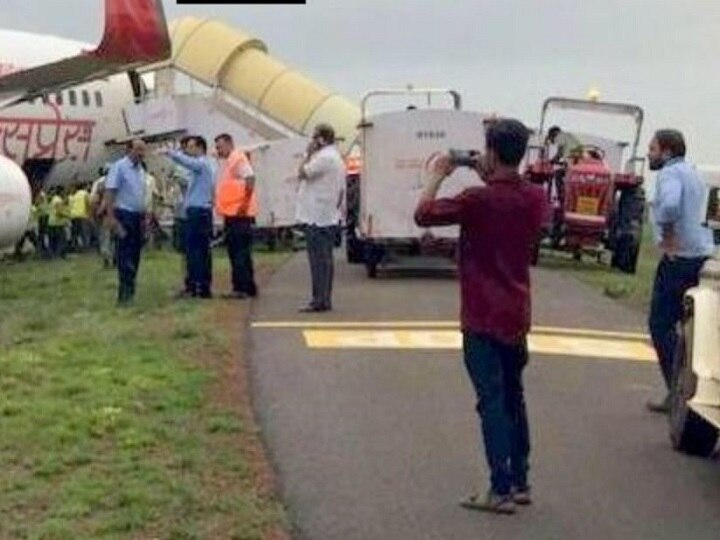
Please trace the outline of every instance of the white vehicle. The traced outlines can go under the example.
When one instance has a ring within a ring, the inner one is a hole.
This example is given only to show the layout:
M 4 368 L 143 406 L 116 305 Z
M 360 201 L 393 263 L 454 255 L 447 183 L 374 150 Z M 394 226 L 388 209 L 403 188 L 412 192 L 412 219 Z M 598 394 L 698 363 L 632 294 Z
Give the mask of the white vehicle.
M 375 277 L 379 266 L 383 267 L 399 261 L 399 256 L 438 255 L 453 259 L 459 232 L 459 227 L 418 228 L 414 221 L 414 212 L 425 185 L 426 172 L 434 157 L 451 149 L 482 149 L 485 140 L 484 115 L 461 110 L 461 99 L 458 93 L 451 90 L 432 89 L 416 90 L 374 90 L 364 96 L 361 106 L 360 142 L 362 157 L 359 222 L 357 235 L 364 248 L 364 259 L 369 277 Z M 368 115 L 368 102 L 381 96 L 418 98 L 424 96 L 443 95 L 452 97 L 453 108 L 409 108 L 402 110 Z M 468 169 L 460 168 L 454 173 L 452 178 L 443 185 L 440 196 L 454 196 L 469 187 L 478 185 L 480 181 L 476 173 Z
M 291 230 L 296 224 L 296 208 L 299 183 L 298 178 L 298 169 L 304 158 L 309 140 L 303 136 L 264 143 L 249 151 L 248 155 L 254 170 L 256 179 L 256 191 L 258 199 L 258 215 L 256 221 L 256 227 L 272 249 L 277 240 L 283 237 L 291 238 Z
M 699 286 L 686 293 L 685 308 L 678 349 L 678 360 L 671 393 L 672 399 L 670 418 L 670 437 L 675 448 L 694 455 L 707 456 L 713 454 L 720 432 L 720 258 L 716 257 L 706 262 L 701 274 Z M 717 245 L 720 234 L 720 167 L 697 167 L 709 186 L 706 223 L 714 232 Z

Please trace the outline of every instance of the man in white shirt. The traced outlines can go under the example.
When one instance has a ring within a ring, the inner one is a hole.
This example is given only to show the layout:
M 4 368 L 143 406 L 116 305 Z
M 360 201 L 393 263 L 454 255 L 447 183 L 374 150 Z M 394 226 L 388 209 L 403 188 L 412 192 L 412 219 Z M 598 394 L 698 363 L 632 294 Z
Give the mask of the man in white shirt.
M 299 169 L 300 188 L 298 193 L 297 220 L 304 227 L 312 281 L 312 301 L 300 312 L 309 313 L 327 312 L 332 309 L 332 289 L 334 273 L 333 252 L 335 231 L 338 220 L 338 212 L 341 206 L 345 176 L 345 167 L 344 162 L 336 146 L 334 129 L 326 124 L 321 124 L 316 127 L 305 159 Z

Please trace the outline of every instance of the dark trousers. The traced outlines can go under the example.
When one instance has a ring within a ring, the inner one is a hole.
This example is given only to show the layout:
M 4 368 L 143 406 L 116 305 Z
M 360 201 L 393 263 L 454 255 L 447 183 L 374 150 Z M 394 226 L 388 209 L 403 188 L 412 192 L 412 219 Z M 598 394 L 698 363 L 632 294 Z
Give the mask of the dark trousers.
M 211 295 L 212 269 L 212 260 L 210 247 L 213 227 L 211 209 L 192 207 L 187 209 L 187 216 L 185 222 L 185 244 L 187 267 L 186 291 L 194 295 L 207 296 Z
M 662 375 L 667 388 L 671 386 L 675 363 L 675 355 L 678 339 L 677 324 L 681 321 L 683 313 L 683 298 L 688 289 L 697 286 L 701 270 L 706 258 L 679 258 L 671 259 L 665 256 L 660 261 L 656 273 L 652 295 L 649 320 L 649 329 L 658 358 Z
M 312 307 L 328 309 L 332 308 L 332 295 L 334 272 L 333 247 L 334 249 L 336 226 L 320 227 L 310 225 L 305 228 L 306 243 L 311 272 L 312 294 Z
M 38 237 L 35 230 L 27 230 L 23 235 L 18 241 L 15 245 L 14 250 L 14 255 L 19 258 L 23 257 L 23 252 L 26 241 L 29 241 L 37 253 L 39 250 L 39 244 Z
M 85 219 L 79 218 L 73 218 L 71 221 L 71 234 L 70 247 L 75 251 L 79 251 L 88 247 L 88 242 L 86 232 Z
M 65 258 L 67 250 L 67 244 L 66 231 L 64 226 L 49 226 L 48 229 L 50 254 L 54 258 Z
M 232 284 L 234 292 L 246 294 L 253 297 L 257 295 L 257 287 L 254 278 L 254 270 L 252 256 L 253 230 L 254 218 L 225 218 L 226 246 L 232 269 Z
M 128 303 L 135 295 L 135 287 L 137 274 L 139 269 L 143 240 L 143 226 L 144 214 L 116 209 L 115 214 L 116 218 L 124 230 L 125 235 L 117 240 L 117 262 L 119 278 L 118 303 Z
M 49 228 L 49 217 L 46 215 L 40 215 L 38 222 L 38 239 L 40 247 L 40 251 L 43 256 L 48 256 L 50 251 Z
M 477 396 L 477 409 L 481 422 L 481 427 L 487 461 L 491 472 L 491 487 L 494 492 L 501 495 L 508 494 L 513 487 L 522 489 L 527 487 L 528 461 L 530 449 L 529 433 L 522 378 L 522 372 L 528 360 L 527 345 L 507 345 L 487 336 L 466 332 L 464 336 L 464 361 Z

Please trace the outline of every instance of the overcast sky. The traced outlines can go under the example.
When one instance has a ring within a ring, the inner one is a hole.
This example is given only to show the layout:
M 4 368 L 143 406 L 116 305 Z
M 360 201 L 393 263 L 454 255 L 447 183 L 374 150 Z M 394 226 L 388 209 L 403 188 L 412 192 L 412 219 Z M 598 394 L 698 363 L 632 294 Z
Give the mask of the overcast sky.
M 276 56 L 333 89 L 356 101 L 366 89 L 407 84 L 455 87 L 462 93 L 469 108 L 517 116 L 536 126 L 542 99 L 549 94 L 584 97 L 590 87 L 596 86 L 605 100 L 633 102 L 645 107 L 647 118 L 646 134 L 659 126 L 675 126 L 687 132 L 692 157 L 698 162 L 720 164 L 720 0 L 307 0 L 307 6 L 176 6 L 174 0 L 164 0 L 169 20 L 189 15 L 217 18 L 262 38 Z M 102 30 L 102 0 L 0 0 L 0 26 L 97 42 Z

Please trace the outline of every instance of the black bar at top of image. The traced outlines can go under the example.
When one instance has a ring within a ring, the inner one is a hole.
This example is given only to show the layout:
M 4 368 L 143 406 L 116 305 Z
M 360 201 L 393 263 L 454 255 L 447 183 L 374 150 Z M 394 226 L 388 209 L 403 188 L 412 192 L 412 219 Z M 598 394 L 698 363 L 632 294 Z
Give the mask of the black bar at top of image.
M 302 5 L 306 4 L 306 0 L 176 0 L 177 5 L 211 5 L 215 4 L 230 5 Z

